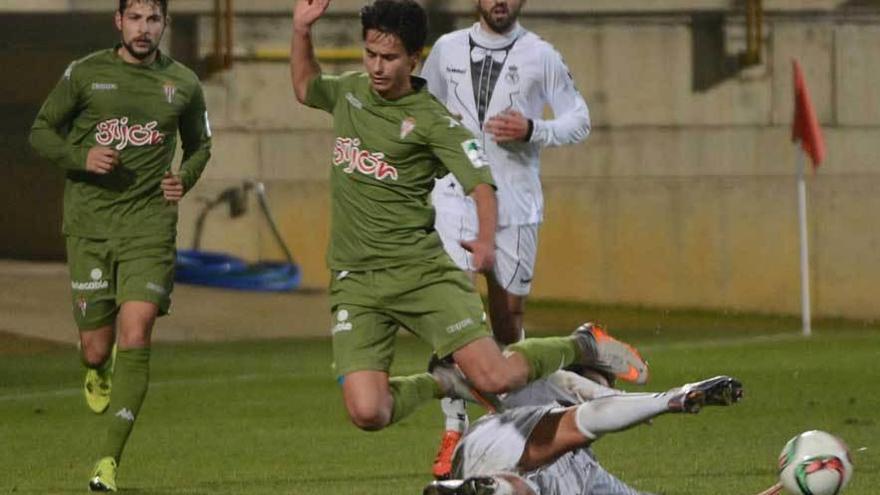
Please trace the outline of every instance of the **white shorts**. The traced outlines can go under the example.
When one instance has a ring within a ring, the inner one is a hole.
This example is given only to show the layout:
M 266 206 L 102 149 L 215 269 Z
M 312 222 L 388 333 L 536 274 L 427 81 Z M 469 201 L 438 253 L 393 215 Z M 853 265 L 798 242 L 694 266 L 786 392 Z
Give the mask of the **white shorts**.
M 534 471 L 522 473 L 517 470 L 517 464 L 524 451 L 528 439 L 538 422 L 547 414 L 560 408 L 556 406 L 527 406 L 513 408 L 498 414 L 491 414 L 483 417 L 472 426 L 463 437 L 455 452 L 453 462 L 453 476 L 462 479 L 473 476 L 487 476 L 507 474 L 520 476 L 538 495 L 646 495 L 630 487 L 608 472 L 596 461 L 589 449 L 578 449 L 565 454 L 553 462 Z
M 496 282 L 509 293 L 523 297 L 530 293 L 537 251 L 538 231 L 539 224 L 518 225 L 499 226 L 496 232 L 496 262 L 493 272 Z M 470 197 L 463 197 L 452 192 L 448 193 L 435 190 L 432 198 L 436 212 L 435 227 L 441 238 L 445 250 L 458 267 L 466 271 L 474 271 L 471 255 L 460 245 L 460 241 L 476 239 L 478 224 L 474 202 Z

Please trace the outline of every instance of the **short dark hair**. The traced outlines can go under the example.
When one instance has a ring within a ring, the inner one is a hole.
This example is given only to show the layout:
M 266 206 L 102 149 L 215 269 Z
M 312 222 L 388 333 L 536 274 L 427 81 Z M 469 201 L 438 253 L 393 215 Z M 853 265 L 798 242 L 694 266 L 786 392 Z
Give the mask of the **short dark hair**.
M 362 35 L 365 40 L 368 30 L 374 29 L 383 33 L 396 35 L 402 42 L 407 52 L 411 55 L 421 52 L 426 42 L 428 25 L 427 15 L 425 11 L 419 4 L 412 0 L 376 0 L 370 5 L 364 6 L 361 10 Z
M 123 14 L 125 10 L 131 3 L 136 2 L 146 2 L 153 3 L 159 6 L 163 16 L 168 16 L 168 0 L 119 0 L 118 13 Z

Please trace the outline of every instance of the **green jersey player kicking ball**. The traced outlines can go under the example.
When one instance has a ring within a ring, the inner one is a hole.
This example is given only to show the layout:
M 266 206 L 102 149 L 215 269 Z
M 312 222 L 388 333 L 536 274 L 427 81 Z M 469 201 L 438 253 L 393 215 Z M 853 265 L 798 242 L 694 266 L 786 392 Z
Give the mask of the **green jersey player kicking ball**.
M 79 330 L 83 362 L 87 368 L 85 394 L 90 409 L 104 416 L 106 433 L 89 486 L 92 491 L 116 491 L 116 470 L 125 444 L 140 410 L 148 388 L 151 333 L 155 320 L 169 311 L 173 278 L 178 200 L 196 183 L 210 157 L 210 132 L 202 89 L 195 74 L 157 49 L 168 21 L 167 0 L 120 0 L 114 21 L 122 40 L 116 47 L 94 53 L 70 64 L 42 107 L 31 130 L 31 144 L 44 157 L 65 170 L 64 229 L 72 290 L 72 311 Z M 184 158 L 176 175 L 170 171 L 179 133 Z
M 434 213 L 429 197 L 436 178 L 452 172 L 476 203 L 479 225 L 476 239 L 463 241 L 479 271 L 493 267 L 496 206 L 493 181 L 479 143 L 425 88 L 425 80 L 412 76 L 426 38 L 427 18 L 423 9 L 413 0 L 377 0 L 361 9 L 364 72 L 324 75 L 314 57 L 311 28 L 329 7 L 330 0 L 300 0 L 295 4 L 291 52 L 291 77 L 297 101 L 332 114 L 336 138 L 331 161 L 331 232 L 327 260 L 332 274 L 330 289 L 334 361 L 342 386 L 344 403 L 352 423 L 365 430 L 379 430 L 405 417 L 424 402 L 451 394 L 489 404 L 489 395 L 511 391 L 574 362 L 642 382 L 647 379 L 647 366 L 633 349 L 603 333 L 596 335 L 588 329 L 566 337 L 527 339 L 510 346 L 504 355 L 487 330 L 481 301 L 468 276 L 452 263 L 433 227 Z M 430 344 L 439 358 L 451 356 L 457 365 L 437 365 L 430 373 L 389 378 L 396 329 L 405 328 Z

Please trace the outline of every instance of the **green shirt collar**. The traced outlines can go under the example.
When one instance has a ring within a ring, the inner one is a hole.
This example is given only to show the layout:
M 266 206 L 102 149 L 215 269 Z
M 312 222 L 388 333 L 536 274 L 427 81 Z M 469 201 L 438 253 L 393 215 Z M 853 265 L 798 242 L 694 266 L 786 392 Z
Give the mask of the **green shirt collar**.
M 122 49 L 122 43 L 117 43 L 111 51 L 111 58 L 118 63 L 133 67 L 153 70 L 157 69 L 161 69 L 167 66 L 170 59 L 159 49 L 157 49 L 157 55 L 154 61 L 148 65 L 136 64 L 132 64 L 127 62 L 119 56 L 118 52 L 121 47 Z
M 369 94 L 374 103 L 379 105 L 396 106 L 404 106 L 422 97 L 422 93 L 426 90 L 427 81 L 421 77 L 415 76 L 410 76 L 412 86 L 414 91 L 394 100 L 389 100 L 384 98 L 375 91 L 370 84 L 369 90 Z

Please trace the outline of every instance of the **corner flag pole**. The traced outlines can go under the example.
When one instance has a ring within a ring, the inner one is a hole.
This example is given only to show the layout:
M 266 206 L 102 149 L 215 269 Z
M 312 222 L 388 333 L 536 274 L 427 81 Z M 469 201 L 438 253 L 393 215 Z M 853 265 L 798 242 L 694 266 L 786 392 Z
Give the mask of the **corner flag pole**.
M 805 337 L 811 336 L 811 317 L 810 284 L 808 241 L 807 216 L 807 205 L 805 171 L 805 159 L 804 152 L 799 149 L 797 155 L 798 197 L 798 205 L 800 248 L 801 296 L 802 318 L 802 332 Z
M 810 279 L 809 266 L 805 167 L 806 155 L 808 154 L 814 167 L 818 167 L 825 158 L 825 145 L 819 122 L 811 102 L 802 70 L 798 62 L 793 59 L 794 91 L 794 115 L 792 125 L 792 139 L 800 149 L 797 154 L 798 196 L 799 229 L 800 239 L 801 302 L 802 310 L 803 335 L 808 338 L 811 334 Z

